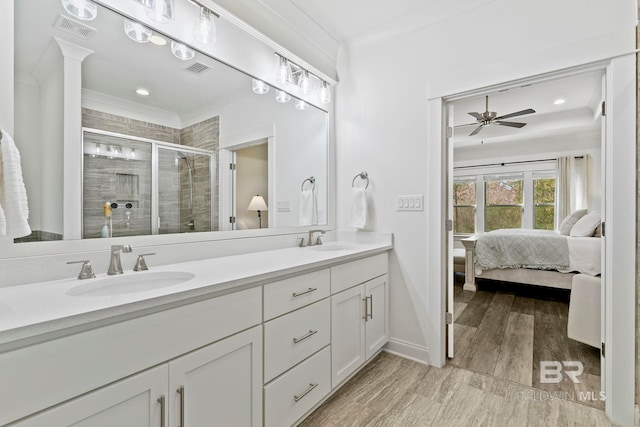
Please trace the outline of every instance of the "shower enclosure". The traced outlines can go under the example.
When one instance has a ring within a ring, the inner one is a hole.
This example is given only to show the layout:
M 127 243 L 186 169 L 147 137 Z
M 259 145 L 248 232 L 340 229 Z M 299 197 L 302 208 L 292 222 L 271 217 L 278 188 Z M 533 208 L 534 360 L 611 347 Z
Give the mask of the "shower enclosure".
M 122 236 L 160 234 L 202 231 L 212 231 L 217 224 L 213 215 L 218 210 L 212 207 L 214 199 L 215 155 L 213 151 L 99 130 L 83 128 L 84 161 L 83 166 L 83 238 L 105 237 L 105 224 L 111 237 Z M 110 207 L 111 218 L 107 209 L 105 204 Z

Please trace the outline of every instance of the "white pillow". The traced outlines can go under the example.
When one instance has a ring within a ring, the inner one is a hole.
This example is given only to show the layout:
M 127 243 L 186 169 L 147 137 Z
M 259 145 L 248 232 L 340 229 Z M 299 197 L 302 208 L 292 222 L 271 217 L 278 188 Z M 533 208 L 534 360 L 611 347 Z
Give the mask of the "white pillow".
M 575 211 L 563 219 L 559 227 L 559 234 L 569 236 L 572 228 L 581 218 L 587 214 L 587 209 L 581 209 Z
M 571 229 L 570 234 L 571 237 L 588 237 L 593 236 L 596 229 L 601 222 L 600 212 L 591 212 L 579 219 Z

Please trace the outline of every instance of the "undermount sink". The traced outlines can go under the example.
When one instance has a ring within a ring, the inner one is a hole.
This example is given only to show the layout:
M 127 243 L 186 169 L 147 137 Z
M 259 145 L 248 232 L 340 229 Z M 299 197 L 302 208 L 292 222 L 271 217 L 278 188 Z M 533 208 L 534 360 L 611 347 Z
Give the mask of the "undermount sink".
M 351 250 L 356 249 L 352 246 L 344 245 L 318 245 L 316 246 L 312 246 L 311 249 L 319 251 L 334 251 Z
M 98 279 L 89 279 L 84 283 L 78 285 L 68 290 L 65 294 L 73 296 L 109 296 L 139 292 L 148 291 L 177 285 L 188 281 L 194 278 L 194 274 L 186 272 L 142 272 L 140 273 L 130 273 Z

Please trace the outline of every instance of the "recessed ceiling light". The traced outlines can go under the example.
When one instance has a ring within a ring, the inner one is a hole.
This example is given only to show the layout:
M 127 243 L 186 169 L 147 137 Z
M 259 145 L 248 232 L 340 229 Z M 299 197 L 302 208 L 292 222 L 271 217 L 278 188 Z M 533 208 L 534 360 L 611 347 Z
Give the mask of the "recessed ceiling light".
M 162 37 L 158 35 L 155 34 L 151 36 L 150 41 L 152 43 L 159 46 L 163 46 L 167 44 L 167 40 Z
M 151 93 L 147 90 L 142 88 L 140 88 L 136 90 L 136 93 L 142 96 L 147 96 Z
M 561 105 L 565 103 L 566 102 L 565 99 L 561 98 L 556 99 L 553 103 L 555 105 Z

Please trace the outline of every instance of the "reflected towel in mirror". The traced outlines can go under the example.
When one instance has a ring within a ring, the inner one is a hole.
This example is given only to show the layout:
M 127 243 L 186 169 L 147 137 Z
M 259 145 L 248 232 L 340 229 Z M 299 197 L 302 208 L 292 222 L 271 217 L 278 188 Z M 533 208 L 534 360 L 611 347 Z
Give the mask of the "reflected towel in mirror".
M 2 136 L 0 144 L 0 236 L 4 236 L 14 238 L 27 236 L 31 234 L 31 230 L 27 220 L 29 215 L 26 190 L 23 180 L 22 171 L 19 152 L 12 138 L 5 131 L 0 130 Z
M 314 189 L 300 191 L 301 192 L 299 208 L 299 225 L 303 226 L 314 225 L 318 225 L 318 218 L 317 197 Z
M 352 187 L 351 195 L 350 210 L 349 226 L 361 229 L 365 228 L 367 221 L 368 213 L 366 192 L 366 188 Z

